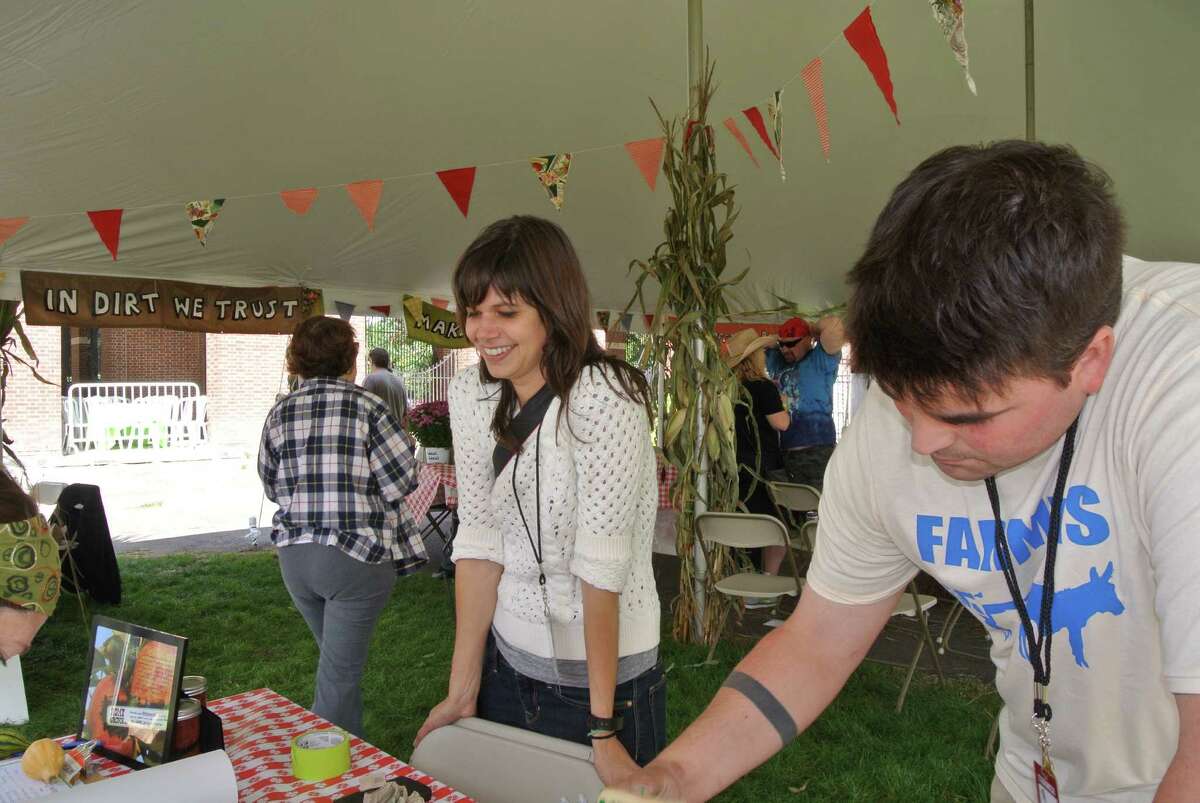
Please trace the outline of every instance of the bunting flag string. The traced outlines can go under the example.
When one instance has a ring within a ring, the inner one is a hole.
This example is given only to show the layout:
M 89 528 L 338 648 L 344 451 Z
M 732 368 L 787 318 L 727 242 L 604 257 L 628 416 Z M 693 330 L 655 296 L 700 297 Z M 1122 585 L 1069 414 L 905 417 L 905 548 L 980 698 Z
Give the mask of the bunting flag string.
M 368 226 L 368 230 L 373 232 L 375 218 L 383 187 L 383 181 L 378 179 L 354 182 L 346 184 L 345 188 L 350 197 Z
M 733 117 L 728 117 L 723 121 L 726 128 L 740 145 L 752 161 L 756 167 L 760 167 L 759 163 L 743 133 L 742 133 Z
M 28 222 L 29 217 L 18 217 L 14 218 L 4 218 L 0 219 L 0 246 L 11 237 Z
M 808 93 L 811 108 L 817 127 L 819 139 L 826 163 L 830 162 L 830 141 L 827 112 L 824 95 L 821 57 L 816 57 L 806 65 L 801 74 Z
M 767 147 L 777 160 L 780 158 L 779 154 L 771 140 L 766 128 L 763 117 L 760 111 L 755 105 L 743 110 L 743 114 L 749 121 L 761 140 Z
M 378 306 L 370 306 L 369 309 L 374 312 L 384 317 L 390 317 L 391 309 L 390 305 L 380 305 Z
M 844 31 L 845 38 L 868 68 L 885 99 L 898 125 L 900 124 L 886 53 L 884 51 L 871 15 L 871 8 L 869 4 Z
M 625 143 L 625 148 L 642 175 L 652 192 L 656 189 L 657 178 L 661 169 L 663 154 L 665 146 L 665 138 L 657 137 Z
M 965 9 L 962 0 L 930 0 L 933 15 L 964 74 L 967 85 L 973 96 L 978 94 L 975 82 L 969 71 L 968 49 L 965 32 Z
M 464 218 L 468 217 L 468 211 L 476 173 L 476 167 L 472 166 L 455 169 L 438 171 L 436 175 L 458 207 Z
M 781 180 L 786 182 L 786 172 L 783 159 L 782 128 L 782 89 L 776 89 L 768 103 L 768 113 L 772 123 L 772 131 L 777 150 L 777 155 L 780 167 Z
M 279 194 L 284 204 L 293 212 L 298 215 L 305 215 L 318 195 L 318 188 L 305 188 L 281 191 Z
M 350 321 L 354 311 L 355 305 L 351 303 L 339 301 L 335 301 L 334 303 L 339 317 L 345 321 Z
M 123 209 L 111 209 L 109 210 L 88 211 L 87 214 L 99 236 L 101 240 L 111 254 L 114 262 L 117 258 Z
M 223 198 L 208 200 L 200 200 L 189 202 L 185 208 L 191 224 L 193 232 L 201 245 L 206 247 L 206 239 L 224 203 Z
M 565 198 L 565 188 L 566 180 L 572 161 L 572 153 L 567 152 L 543 156 L 531 157 L 530 162 L 533 169 L 540 182 L 547 192 L 551 202 L 557 210 L 561 211 Z

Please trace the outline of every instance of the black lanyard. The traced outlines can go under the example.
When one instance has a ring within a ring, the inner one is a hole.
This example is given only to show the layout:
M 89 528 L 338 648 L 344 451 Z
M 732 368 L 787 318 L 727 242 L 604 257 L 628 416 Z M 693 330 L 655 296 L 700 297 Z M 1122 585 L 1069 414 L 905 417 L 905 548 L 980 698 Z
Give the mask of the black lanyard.
M 522 508 L 517 487 L 517 471 L 519 467 L 520 451 L 516 452 L 514 456 L 514 469 L 512 473 L 512 489 L 519 513 L 538 567 L 539 575 L 539 584 L 545 587 L 546 579 L 543 567 L 540 491 L 540 438 L 541 424 L 539 423 L 534 433 L 535 441 L 535 486 L 537 542 L 535 546 L 533 537 Z
M 1051 505 L 1043 583 L 1043 589 L 1037 635 L 1019 587 L 1000 510 L 998 493 L 994 476 L 987 478 L 985 482 L 995 519 L 995 541 L 996 551 L 1026 639 L 1036 687 L 1033 715 L 1046 723 L 1052 718 L 1051 708 L 1044 698 L 1045 689 L 1050 683 L 1052 627 L 1052 608 L 1055 590 L 1054 571 L 1066 481 L 1073 455 L 1075 438 L 1078 422 L 1078 417 L 1068 429 L 1065 436 L 1058 474 Z

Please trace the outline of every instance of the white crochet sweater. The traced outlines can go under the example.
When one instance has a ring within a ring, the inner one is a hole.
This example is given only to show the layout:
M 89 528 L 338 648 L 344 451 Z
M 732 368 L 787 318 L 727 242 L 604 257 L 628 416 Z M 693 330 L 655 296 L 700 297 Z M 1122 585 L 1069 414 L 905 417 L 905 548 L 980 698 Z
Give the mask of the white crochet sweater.
M 554 633 L 551 643 L 537 564 L 513 494 L 514 467 L 521 504 L 535 545 L 537 541 L 535 471 L 535 432 L 493 482 L 492 455 L 496 442 L 490 427 L 499 397 L 499 384 L 481 382 L 477 366 L 463 370 L 450 384 L 449 400 L 459 496 L 459 523 L 452 559 L 484 559 L 503 565 L 493 626 L 509 644 L 540 657 L 585 660 L 581 579 L 598 588 L 620 593 L 619 656 L 633 655 L 654 648 L 659 643 L 660 609 L 651 563 L 652 543 L 657 504 L 656 464 L 645 407 L 622 397 L 608 385 L 600 369 L 586 368 L 570 394 L 569 417 L 559 419 L 560 399 L 551 401 L 540 430 L 542 551 L 548 601 Z

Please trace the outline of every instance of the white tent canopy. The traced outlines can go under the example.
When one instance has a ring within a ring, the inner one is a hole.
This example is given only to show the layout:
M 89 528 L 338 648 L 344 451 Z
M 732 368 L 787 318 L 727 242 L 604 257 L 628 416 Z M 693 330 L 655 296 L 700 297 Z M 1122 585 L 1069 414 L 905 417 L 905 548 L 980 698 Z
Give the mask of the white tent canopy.
M 647 97 L 671 113 L 681 113 L 687 98 L 686 1 L 611 0 L 607 2 L 432 0 L 421 2 L 143 2 L 136 0 L 7 0 L 0 7 L 0 216 L 32 220 L 0 248 L 1 294 L 16 298 L 19 269 L 156 277 L 231 284 L 303 283 L 325 289 L 327 301 L 398 305 L 402 292 L 446 296 L 455 256 L 488 221 L 518 212 L 545 215 L 563 224 L 581 253 L 597 308 L 623 308 L 633 287 L 625 266 L 657 245 L 669 194 L 662 180 L 652 194 L 621 145 L 659 133 Z M 1021 3 L 968 0 L 966 30 L 979 97 L 971 96 L 925 0 L 878 0 L 872 12 L 890 64 L 902 125 L 897 128 L 869 73 L 840 33 L 862 8 L 863 0 L 706 0 L 703 27 L 720 83 L 713 116 L 720 166 L 731 174 L 743 212 L 731 244 L 731 264 L 753 266 L 738 302 L 748 309 L 770 305 L 773 292 L 810 307 L 845 299 L 844 277 L 890 189 L 918 160 L 945 145 L 1024 135 L 1024 25 Z M 1196 88 L 1198 10 L 1187 0 L 1141 3 L 1057 0 L 1036 5 L 1038 136 L 1071 143 L 1111 172 L 1130 221 L 1130 251 L 1142 257 L 1200 260 Z M 784 96 L 786 182 L 740 112 L 789 80 Z M 525 158 L 559 151 L 574 151 L 564 210 L 555 213 Z M 833 159 L 825 164 L 799 71 L 822 53 Z M 464 220 L 432 171 L 479 165 L 469 218 Z M 370 232 L 340 184 L 376 177 L 386 179 L 374 232 Z M 228 197 L 203 249 L 192 235 L 183 208 L 188 200 Z M 84 211 L 125 208 L 118 261 L 111 260 Z M 322 187 L 308 215 L 296 216 L 282 204 L 278 190 Z M 762 165 L 756 169 L 720 122 L 735 116 Z

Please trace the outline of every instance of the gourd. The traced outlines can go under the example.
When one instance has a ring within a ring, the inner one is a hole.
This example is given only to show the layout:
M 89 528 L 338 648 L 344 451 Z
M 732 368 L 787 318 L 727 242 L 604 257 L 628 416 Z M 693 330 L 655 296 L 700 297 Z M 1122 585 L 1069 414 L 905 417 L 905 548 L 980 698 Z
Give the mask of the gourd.
M 0 760 L 21 752 L 28 748 L 30 741 L 19 731 L 12 728 L 0 728 Z
M 21 760 L 22 771 L 29 777 L 38 781 L 47 782 L 56 776 L 62 769 L 64 762 L 64 751 L 58 743 L 51 739 L 40 739 L 33 742 L 26 750 Z

